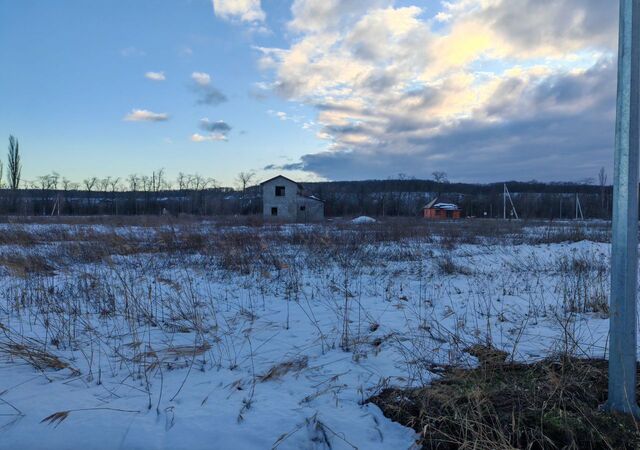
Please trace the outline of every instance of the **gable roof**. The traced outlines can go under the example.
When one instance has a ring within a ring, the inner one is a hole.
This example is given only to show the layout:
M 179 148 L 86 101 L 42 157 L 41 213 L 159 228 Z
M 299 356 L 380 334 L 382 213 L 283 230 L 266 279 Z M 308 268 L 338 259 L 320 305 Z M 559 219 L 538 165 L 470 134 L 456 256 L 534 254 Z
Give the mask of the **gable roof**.
M 282 178 L 297 185 L 299 187 L 297 188 L 303 189 L 303 185 L 293 180 L 282 175 L 278 175 L 274 177 L 264 181 L 261 184 L 260 182 L 261 187 L 263 185 L 279 178 Z
M 325 201 L 319 198 L 314 195 L 303 195 L 302 197 L 306 199 L 307 199 L 323 203 L 325 203 Z
M 426 205 L 423 209 L 431 209 L 438 200 L 438 197 L 436 197 Z
M 436 197 L 427 204 L 423 209 L 450 210 L 461 210 L 457 203 L 455 203 L 449 199 L 445 199 L 445 201 L 440 201 L 440 197 Z
M 456 211 L 461 209 L 456 204 L 448 203 L 437 203 L 433 205 L 428 205 L 423 208 L 424 209 L 446 210 Z

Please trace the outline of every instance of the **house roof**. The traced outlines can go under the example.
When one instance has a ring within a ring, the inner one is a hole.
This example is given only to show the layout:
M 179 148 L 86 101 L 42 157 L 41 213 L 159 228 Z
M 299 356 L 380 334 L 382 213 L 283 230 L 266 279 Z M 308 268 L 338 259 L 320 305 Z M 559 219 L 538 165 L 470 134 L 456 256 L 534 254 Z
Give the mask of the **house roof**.
M 301 197 L 308 199 L 320 202 L 325 203 L 324 200 L 322 200 L 317 197 L 313 195 L 304 195 Z
M 303 185 L 293 180 L 282 175 L 278 175 L 274 177 L 264 181 L 259 185 L 263 185 L 274 180 L 279 179 L 277 178 L 282 178 L 297 185 L 300 189 L 303 189 Z
M 448 210 L 457 210 L 461 209 L 457 205 L 453 203 L 443 202 L 438 202 L 439 198 L 437 197 L 436 197 L 425 206 L 424 205 L 423 210 L 427 209 Z
M 428 209 L 447 210 L 451 210 L 453 211 L 461 209 L 456 204 L 448 203 L 435 203 L 437 204 L 429 205 L 426 206 L 422 209 Z
M 304 191 L 304 187 L 302 184 L 282 175 L 279 175 L 274 177 L 260 183 L 261 186 L 274 180 L 281 178 L 290 182 L 296 184 L 300 191 Z M 304 192 L 299 192 L 299 196 L 308 199 L 324 203 L 324 201 L 313 195 L 304 195 Z
M 431 209 L 436 202 L 437 202 L 438 198 L 439 197 L 436 197 L 426 205 L 423 209 Z

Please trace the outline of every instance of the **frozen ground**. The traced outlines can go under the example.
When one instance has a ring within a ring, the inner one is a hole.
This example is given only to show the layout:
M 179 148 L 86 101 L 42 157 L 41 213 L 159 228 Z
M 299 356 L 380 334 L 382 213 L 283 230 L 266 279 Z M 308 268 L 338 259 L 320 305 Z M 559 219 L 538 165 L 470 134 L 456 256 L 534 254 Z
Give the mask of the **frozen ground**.
M 434 368 L 442 364 L 475 364 L 463 350 L 474 343 L 493 343 L 521 361 L 540 358 L 557 351 L 600 356 L 606 354 L 609 247 L 606 242 L 606 225 L 570 224 L 519 226 L 453 224 L 435 227 L 383 220 L 377 223 L 304 226 L 254 227 L 191 223 L 117 227 L 105 225 L 1 225 L 0 238 L 0 448 L 13 449 L 324 449 L 411 449 L 415 432 L 387 420 L 376 407 L 364 401 L 384 386 L 427 383 L 434 375 Z

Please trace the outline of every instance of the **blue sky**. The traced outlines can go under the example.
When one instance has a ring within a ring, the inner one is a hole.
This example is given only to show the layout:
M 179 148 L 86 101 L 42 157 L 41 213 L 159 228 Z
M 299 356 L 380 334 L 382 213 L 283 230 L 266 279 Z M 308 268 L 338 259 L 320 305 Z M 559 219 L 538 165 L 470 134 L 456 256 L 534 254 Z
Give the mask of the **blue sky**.
M 13 134 L 19 138 L 23 149 L 24 174 L 27 179 L 55 171 L 76 180 L 89 176 L 125 176 L 131 173 L 148 173 L 163 166 L 172 177 L 179 171 L 211 176 L 228 185 L 239 171 L 259 168 L 270 163 L 290 160 L 319 147 L 313 134 L 290 122 L 285 122 L 268 114 L 269 110 L 281 110 L 303 115 L 310 115 L 310 109 L 276 98 L 258 100 L 251 96 L 252 84 L 263 79 L 256 66 L 251 34 L 245 29 L 216 18 L 210 1 L 63 1 L 59 2 L 26 0 L 0 2 L 0 57 L 9 69 L 0 71 L 0 135 Z M 212 84 L 227 96 L 229 100 L 218 105 L 197 105 L 197 95 L 192 91 L 192 72 L 204 72 L 211 75 Z M 232 127 L 227 141 L 198 143 L 190 141 L 191 134 L 199 132 L 198 122 L 206 117 L 213 121 L 223 120 Z M 170 114 L 167 122 L 129 122 L 121 120 L 133 109 L 143 109 Z M 148 71 L 164 72 L 166 81 L 153 81 L 144 77 Z M 277 41 L 274 35 L 266 35 L 261 40 L 271 43 Z
M 26 180 L 55 171 L 70 179 L 145 174 L 162 167 L 173 180 L 178 172 L 199 173 L 230 186 L 239 171 L 255 171 L 259 180 L 280 171 L 303 180 L 384 178 L 402 173 L 427 179 L 434 170 L 445 170 L 453 180 L 484 181 L 507 179 L 575 180 L 595 176 L 600 166 L 610 167 L 612 135 L 612 104 L 615 100 L 615 37 L 617 6 L 600 0 L 459 0 L 455 1 L 331 0 L 182 0 L 90 1 L 0 0 L 0 99 L 0 136 L 14 135 L 20 139 Z

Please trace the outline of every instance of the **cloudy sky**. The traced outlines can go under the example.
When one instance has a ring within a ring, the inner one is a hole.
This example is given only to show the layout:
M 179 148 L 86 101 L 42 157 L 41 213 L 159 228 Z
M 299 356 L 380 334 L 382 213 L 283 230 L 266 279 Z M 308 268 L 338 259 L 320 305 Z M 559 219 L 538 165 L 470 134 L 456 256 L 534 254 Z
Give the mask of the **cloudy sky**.
M 0 0 L 0 136 L 16 135 L 21 141 L 26 179 L 54 171 L 78 181 L 88 176 L 125 176 L 164 167 L 171 178 L 181 171 L 214 177 L 222 184 L 232 184 L 237 172 L 254 170 L 260 179 L 281 172 L 302 180 L 387 178 L 402 174 L 428 179 L 433 171 L 445 171 L 455 181 L 542 180 L 579 180 L 596 175 L 600 167 L 611 168 L 616 81 L 615 63 L 618 3 L 601 0 L 131 0 Z

